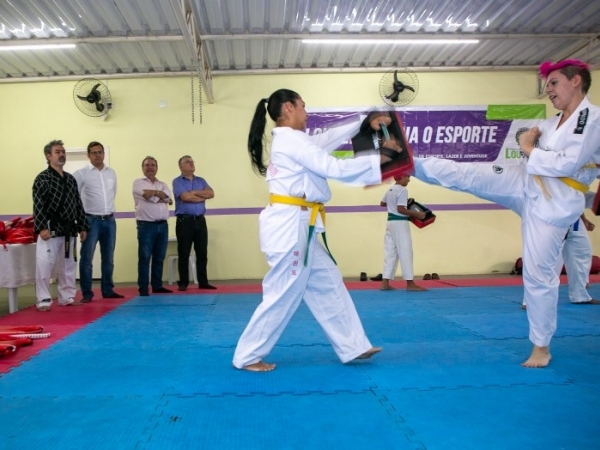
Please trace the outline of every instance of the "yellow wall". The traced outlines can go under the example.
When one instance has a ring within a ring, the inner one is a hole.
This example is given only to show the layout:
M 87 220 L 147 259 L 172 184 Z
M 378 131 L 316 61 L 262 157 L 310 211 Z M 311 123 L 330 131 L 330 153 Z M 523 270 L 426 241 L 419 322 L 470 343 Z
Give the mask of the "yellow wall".
M 259 208 L 265 205 L 267 194 L 265 181 L 252 172 L 246 150 L 246 139 L 249 124 L 258 100 L 281 86 L 300 92 L 308 107 L 381 105 L 378 88 L 382 74 L 325 74 L 321 75 L 268 75 L 219 77 L 213 80 L 215 103 L 202 105 L 203 124 L 191 122 L 190 79 L 185 77 L 107 81 L 115 105 L 106 120 L 84 116 L 73 104 L 72 93 L 75 82 L 0 84 L 0 134 L 2 141 L 0 172 L 0 215 L 30 215 L 32 210 L 31 187 L 34 177 L 46 167 L 42 147 L 52 139 L 62 139 L 68 147 L 82 147 L 92 140 L 98 140 L 110 147 L 110 164 L 118 173 L 119 191 L 116 201 L 117 213 L 133 212 L 132 181 L 141 175 L 141 160 L 148 154 L 159 160 L 158 177 L 169 184 L 178 173 L 177 159 L 184 154 L 191 154 L 196 162 L 196 174 L 205 177 L 215 191 L 215 198 L 206 203 L 209 209 L 232 208 Z M 507 211 L 442 212 L 433 225 L 420 230 L 412 226 L 416 277 L 430 271 L 442 274 L 461 274 L 509 272 L 516 258 L 521 255 L 518 217 Z M 527 104 L 547 101 L 536 97 L 536 77 L 534 73 L 516 72 L 464 73 L 420 73 L 420 92 L 411 106 L 446 105 Z M 258 245 L 257 215 L 221 215 L 207 217 L 209 232 L 209 276 L 210 280 L 253 278 L 262 278 L 267 268 Z M 328 241 L 344 276 L 358 276 L 361 271 L 371 275 L 381 272 L 383 255 L 382 243 L 385 224 L 385 212 L 375 213 L 341 213 L 328 215 Z M 118 229 L 115 282 L 135 282 L 137 275 L 137 244 L 134 218 L 117 220 Z M 425 204 L 482 203 L 475 197 L 429 186 L 412 178 L 409 188 L 410 195 Z M 385 190 L 385 186 L 367 189 L 349 188 L 332 181 L 333 198 L 329 205 L 377 205 Z M 600 251 L 600 238 L 591 232 L 595 255 Z M 597 82 L 591 90 L 592 101 L 600 98 L 600 89 Z M 174 234 L 174 219 L 170 219 L 170 234 Z M 167 101 L 167 108 L 159 108 L 160 101 Z M 174 244 L 170 244 L 169 253 L 175 253 Z M 548 114 L 555 113 L 548 102 Z

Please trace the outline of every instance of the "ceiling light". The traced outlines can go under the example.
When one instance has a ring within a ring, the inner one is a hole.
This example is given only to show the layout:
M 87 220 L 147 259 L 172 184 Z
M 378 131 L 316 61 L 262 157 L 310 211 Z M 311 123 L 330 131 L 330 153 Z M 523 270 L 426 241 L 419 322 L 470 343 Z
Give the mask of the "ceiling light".
M 479 43 L 479 39 L 437 39 L 433 38 L 429 39 L 375 39 L 365 38 L 363 39 L 302 39 L 302 43 L 311 44 L 342 44 L 365 45 L 383 44 L 406 45 L 437 45 L 460 44 L 475 44 Z
M 42 45 L 7 45 L 9 46 L 0 45 L 0 51 L 11 51 L 32 50 L 47 50 L 60 49 L 75 48 L 77 44 L 44 44 Z

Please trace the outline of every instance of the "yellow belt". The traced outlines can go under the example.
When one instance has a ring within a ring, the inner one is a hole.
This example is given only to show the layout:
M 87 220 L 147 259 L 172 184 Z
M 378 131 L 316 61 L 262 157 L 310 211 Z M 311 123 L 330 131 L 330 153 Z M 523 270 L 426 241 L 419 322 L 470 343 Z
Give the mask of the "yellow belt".
M 309 230 L 307 247 L 304 260 L 304 266 L 307 266 L 308 253 L 308 249 L 314 230 L 318 213 L 320 215 L 324 226 L 325 224 L 325 208 L 323 203 L 309 202 L 302 198 L 300 198 L 275 194 L 270 194 L 270 203 L 272 204 L 276 203 L 304 207 L 311 210 L 311 213 L 309 223 Z M 337 263 L 333 257 L 328 247 L 325 231 L 322 235 L 326 250 L 333 261 L 337 266 Z
M 572 188 L 581 192 L 585 194 L 585 193 L 589 192 L 589 186 L 582 183 L 572 178 L 564 177 L 558 177 L 558 179 Z M 551 198 L 550 194 L 547 190 L 540 175 L 535 175 L 535 180 L 540 186 L 544 194 L 547 198 Z M 597 164 L 590 163 L 583 166 L 582 168 L 598 168 Z

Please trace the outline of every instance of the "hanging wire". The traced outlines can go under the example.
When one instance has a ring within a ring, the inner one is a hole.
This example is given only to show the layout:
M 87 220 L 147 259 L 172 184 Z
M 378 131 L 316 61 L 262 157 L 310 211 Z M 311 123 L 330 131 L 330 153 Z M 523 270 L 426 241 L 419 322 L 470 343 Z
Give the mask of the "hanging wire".
M 203 122 L 202 109 L 202 91 L 201 80 L 199 76 L 198 78 L 198 98 L 199 118 L 199 122 L 200 126 Z
M 195 122 L 195 114 L 194 95 L 194 82 L 195 70 L 193 70 L 194 66 L 194 62 L 192 58 L 191 63 L 192 68 L 191 75 L 191 114 L 192 124 L 196 123 Z

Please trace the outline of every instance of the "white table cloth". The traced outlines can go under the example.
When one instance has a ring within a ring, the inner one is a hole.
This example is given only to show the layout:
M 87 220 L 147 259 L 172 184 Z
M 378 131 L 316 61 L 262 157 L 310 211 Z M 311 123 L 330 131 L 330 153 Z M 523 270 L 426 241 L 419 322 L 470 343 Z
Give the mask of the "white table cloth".
M 0 288 L 8 288 L 9 313 L 15 313 L 18 309 L 18 293 L 17 289 L 22 286 L 35 283 L 36 261 L 36 243 L 31 244 L 6 244 L 6 246 L 0 246 Z

